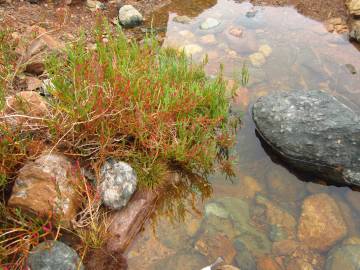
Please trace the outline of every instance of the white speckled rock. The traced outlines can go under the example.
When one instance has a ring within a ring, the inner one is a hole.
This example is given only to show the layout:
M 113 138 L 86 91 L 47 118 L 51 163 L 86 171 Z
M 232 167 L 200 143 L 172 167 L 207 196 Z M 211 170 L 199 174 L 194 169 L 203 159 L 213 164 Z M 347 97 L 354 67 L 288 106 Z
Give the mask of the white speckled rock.
M 121 24 L 125 27 L 133 27 L 138 25 L 142 23 L 143 19 L 143 17 L 139 11 L 135 9 L 132 5 L 125 5 L 119 9 L 119 12 L 118 17 Z
M 100 185 L 100 191 L 103 203 L 108 207 L 112 209 L 120 209 L 126 205 L 132 195 L 135 191 L 137 186 L 137 177 L 135 172 L 132 167 L 128 164 L 124 162 L 118 162 L 112 159 L 108 159 L 105 163 L 101 169 L 101 177 L 102 181 Z

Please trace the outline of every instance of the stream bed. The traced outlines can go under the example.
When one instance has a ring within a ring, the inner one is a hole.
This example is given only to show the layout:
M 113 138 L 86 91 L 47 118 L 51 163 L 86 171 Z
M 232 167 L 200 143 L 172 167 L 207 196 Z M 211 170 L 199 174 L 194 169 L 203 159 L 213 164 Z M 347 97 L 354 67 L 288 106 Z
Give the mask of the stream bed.
M 206 73 L 210 76 L 216 74 L 223 63 L 225 78 L 239 78 L 243 64 L 247 66 L 250 77 L 248 85 L 239 89 L 233 105 L 235 109 L 243 112 L 241 127 L 237 134 L 236 155 L 237 159 L 236 176 L 230 180 L 217 173 L 210 177 L 213 191 L 211 197 L 205 200 L 197 200 L 193 208 L 189 198 L 184 198 L 183 203 L 189 209 L 184 220 L 180 221 L 165 215 L 156 217 L 156 222 L 148 225 L 129 249 L 127 254 L 129 269 L 138 270 L 146 269 L 199 270 L 214 261 L 217 257 L 222 256 L 227 263 L 238 267 L 242 270 L 261 269 L 332 269 L 360 269 L 360 192 L 349 188 L 326 185 L 324 180 L 310 175 L 300 175 L 289 170 L 261 143 L 255 132 L 255 128 L 249 112 L 252 104 L 259 97 L 278 91 L 290 91 L 296 89 L 320 89 L 328 92 L 358 112 L 360 105 L 360 53 L 343 35 L 327 32 L 323 24 L 301 15 L 293 7 L 254 6 L 247 2 L 223 0 L 189 0 L 185 1 L 175 0 L 154 14 L 153 26 L 166 27 L 164 45 L 183 49 L 196 61 L 201 61 L 207 55 Z M 321 220 L 328 220 L 328 226 L 318 228 L 298 225 L 307 221 L 301 220 L 303 210 L 321 216 Z M 309 239 L 319 242 L 315 250 L 310 248 L 305 239 L 317 230 L 321 230 L 334 239 Z M 324 209 L 312 209 L 319 206 Z

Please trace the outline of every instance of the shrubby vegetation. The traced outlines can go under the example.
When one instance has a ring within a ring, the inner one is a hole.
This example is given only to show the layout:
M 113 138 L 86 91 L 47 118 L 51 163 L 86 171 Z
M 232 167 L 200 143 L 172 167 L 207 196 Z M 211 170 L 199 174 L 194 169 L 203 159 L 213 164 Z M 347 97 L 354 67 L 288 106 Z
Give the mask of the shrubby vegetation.
M 141 45 L 134 42 L 129 42 L 122 32 L 111 33 L 106 24 L 102 24 L 94 32 L 96 48 L 88 49 L 84 38 L 68 47 L 63 55 L 53 55 L 49 57 L 46 64 L 51 82 L 46 90 L 49 94 L 46 98 L 49 105 L 50 114 L 41 120 L 42 128 L 34 131 L 30 126 L 24 124 L 17 128 L 11 127 L 4 121 L 0 122 L 0 185 L 1 190 L 0 241 L 1 261 L 17 259 L 19 264 L 23 258 L 19 254 L 26 256 L 29 249 L 43 239 L 57 237 L 59 232 L 49 229 L 49 221 L 35 219 L 16 209 L 6 209 L 5 202 L 17 170 L 26 160 L 34 158 L 45 147 L 63 152 L 80 164 L 89 168 L 98 176 L 99 168 L 107 157 L 114 157 L 130 163 L 136 170 L 142 187 L 153 187 L 160 183 L 169 167 L 197 173 L 206 177 L 218 164 L 227 174 L 232 175 L 231 159 L 226 150 L 234 143 L 234 130 L 238 119 L 232 120 L 229 114 L 229 96 L 225 82 L 220 73 L 216 78 L 209 80 L 202 69 L 204 64 L 195 65 L 183 54 L 171 49 L 163 49 L 151 36 Z M 101 245 L 101 232 L 106 226 L 94 222 L 102 222 L 104 217 L 99 209 L 90 204 L 95 203 L 96 189 L 88 190 L 89 185 L 83 184 L 83 190 L 85 213 L 93 218 L 78 234 L 86 244 Z M 4 97 L 9 86 L 9 76 L 13 76 L 14 58 L 9 36 L 5 32 L 0 34 L 0 76 L 0 96 L 3 104 Z M 103 40 L 103 34 L 107 33 L 107 41 Z

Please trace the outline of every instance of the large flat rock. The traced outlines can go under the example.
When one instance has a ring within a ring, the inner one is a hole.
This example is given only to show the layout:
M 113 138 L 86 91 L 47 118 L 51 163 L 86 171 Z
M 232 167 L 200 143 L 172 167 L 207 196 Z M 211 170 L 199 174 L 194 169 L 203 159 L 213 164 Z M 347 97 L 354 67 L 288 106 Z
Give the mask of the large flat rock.
M 296 168 L 320 174 L 327 180 L 331 180 L 344 185 L 353 185 L 360 186 L 360 122 L 359 115 L 333 97 L 321 91 L 292 91 L 272 94 L 258 99 L 252 109 L 253 117 L 258 132 L 265 141 L 286 161 Z

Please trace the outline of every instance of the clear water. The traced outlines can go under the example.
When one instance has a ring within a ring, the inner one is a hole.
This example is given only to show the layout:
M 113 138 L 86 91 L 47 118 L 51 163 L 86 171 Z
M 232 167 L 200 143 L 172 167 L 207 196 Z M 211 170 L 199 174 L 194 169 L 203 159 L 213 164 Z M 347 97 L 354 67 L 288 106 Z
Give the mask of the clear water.
M 206 54 L 209 61 L 205 68 L 209 75 L 215 74 L 219 69 L 220 64 L 224 64 L 224 74 L 230 79 L 238 75 L 244 63 L 249 67 L 250 79 L 248 86 L 239 90 L 234 106 L 244 112 L 242 128 L 238 132 L 236 149 L 238 158 L 237 175 L 232 182 L 219 175 L 212 175 L 211 180 L 213 191 L 212 197 L 203 202 L 197 201 L 196 208 L 202 212 L 190 210 L 183 222 L 172 222 L 165 216 L 158 216 L 156 226 L 148 225 L 127 253 L 130 269 L 200 269 L 210 263 L 218 256 L 228 254 L 228 258 L 233 258 L 234 248 L 238 255 L 245 253 L 236 244 L 239 238 L 253 257 L 255 261 L 265 255 L 276 257 L 271 248 L 274 242 L 284 239 L 296 239 L 296 229 L 300 214 L 303 199 L 312 194 L 319 193 L 327 193 L 336 200 L 348 227 L 347 237 L 360 237 L 360 215 L 349 201 L 349 197 L 359 197 L 360 193 L 347 188 L 323 185 L 322 179 L 313 179 L 305 175 L 297 176 L 281 165 L 277 158 L 266 152 L 256 135 L 254 126 L 249 113 L 249 106 L 259 97 L 275 91 L 290 91 L 294 89 L 322 89 L 337 97 L 355 110 L 360 109 L 360 52 L 341 35 L 329 33 L 321 23 L 300 15 L 293 7 L 255 7 L 246 2 L 242 3 L 224 0 L 214 1 L 191 0 L 183 1 L 175 0 L 155 14 L 153 24 L 158 27 L 166 26 L 164 46 L 182 47 L 191 44 L 196 44 L 199 52 L 192 55 L 194 61 L 201 61 Z M 210 17 L 218 20 L 222 23 L 215 28 L 208 30 L 201 30 L 199 26 L 205 19 Z M 253 64 L 250 59 L 252 54 L 266 48 L 268 54 L 262 62 Z M 178 15 L 186 15 L 192 18 L 189 24 L 176 23 L 173 19 Z M 240 28 L 243 36 L 239 38 L 233 36 L 228 32 L 233 28 Z M 352 75 L 349 64 L 359 72 Z M 319 258 L 326 259 L 327 253 L 320 253 Z M 273 221 L 270 216 L 280 215 L 277 221 Z M 255 13 L 254 17 L 245 16 L 249 11 Z M 231 260 L 233 266 L 239 263 L 235 260 Z M 184 205 L 189 201 L 184 197 Z M 285 267 L 287 258 L 282 262 Z M 239 261 L 245 259 L 238 256 Z M 323 264 L 316 265 L 321 268 Z

